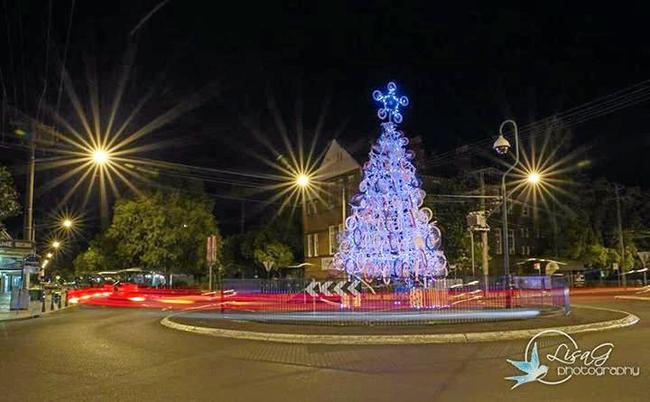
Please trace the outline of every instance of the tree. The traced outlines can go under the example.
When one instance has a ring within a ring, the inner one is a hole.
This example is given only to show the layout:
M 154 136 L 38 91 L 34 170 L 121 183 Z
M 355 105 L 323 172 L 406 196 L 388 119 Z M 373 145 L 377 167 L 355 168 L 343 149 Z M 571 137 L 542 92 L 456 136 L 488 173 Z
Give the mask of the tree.
M 269 278 L 272 270 L 286 266 L 293 262 L 293 253 L 288 245 L 278 242 L 273 242 L 266 245 L 263 248 L 259 248 L 254 251 L 255 258 L 257 262 L 263 265 Z
M 582 255 L 584 262 L 593 267 L 602 268 L 606 267 L 608 263 L 609 259 L 609 250 L 601 245 L 599 244 L 592 244 L 587 247 L 586 252 Z
M 402 119 L 399 108 L 408 104 L 407 97 L 397 97 L 395 83 L 389 83 L 387 95 L 375 90 L 373 97 L 384 105 L 378 112 L 380 119 L 387 121 L 381 125 L 382 131 L 377 142 L 372 146 L 368 161 L 363 168 L 364 176 L 359 186 L 359 193 L 351 199 L 352 212 L 346 223 L 339 249 L 333 259 L 333 267 L 351 275 L 380 279 L 400 278 L 409 281 L 446 275 L 446 259 L 440 248 L 440 231 L 434 222 L 429 223 L 434 213 L 428 208 L 422 207 L 426 194 L 421 188 L 421 181 L 416 177 L 413 163 L 414 153 L 405 148 L 409 141 L 397 127 Z
M 14 185 L 13 179 L 8 169 L 4 166 L 0 166 L 0 228 L 3 221 L 6 219 L 20 214 L 20 205 L 18 201 L 18 195 Z
M 255 255 L 256 250 L 264 249 L 266 245 L 274 243 L 281 243 L 287 246 L 292 254 L 293 260 L 302 258 L 302 235 L 300 223 L 296 215 L 286 211 L 278 216 L 270 215 L 269 219 L 256 228 L 252 228 L 245 233 L 232 235 L 224 239 L 220 257 L 220 261 L 223 266 L 225 275 L 232 277 L 252 277 L 257 274 L 259 265 Z
M 112 239 L 108 239 L 104 233 L 100 233 L 91 241 L 87 250 L 77 255 L 73 261 L 75 275 L 79 275 L 91 272 L 117 270 L 131 267 L 116 256 L 116 244 Z
M 116 244 L 115 255 L 121 261 L 121 265 L 136 266 L 151 269 L 162 270 L 166 273 L 181 272 L 201 275 L 205 273 L 205 239 L 212 234 L 218 234 L 215 220 L 211 212 L 212 204 L 206 199 L 199 196 L 191 197 L 175 193 L 160 193 L 148 194 L 137 198 L 118 201 L 114 209 L 113 220 L 106 233 L 106 238 Z

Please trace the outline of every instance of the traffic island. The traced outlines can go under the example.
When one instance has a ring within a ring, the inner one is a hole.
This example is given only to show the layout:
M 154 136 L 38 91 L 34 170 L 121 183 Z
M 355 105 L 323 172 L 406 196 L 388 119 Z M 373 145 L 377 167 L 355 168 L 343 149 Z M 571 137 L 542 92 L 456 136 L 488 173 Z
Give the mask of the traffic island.
M 375 345 L 386 344 L 428 344 L 486 342 L 529 338 L 544 330 L 553 328 L 570 334 L 599 331 L 626 327 L 636 324 L 639 320 L 638 316 L 619 310 L 582 306 L 574 306 L 570 315 L 551 315 L 522 320 L 489 322 L 445 323 L 431 323 L 427 325 L 392 325 L 388 326 L 358 325 L 333 326 L 327 325 L 283 324 L 263 322 L 252 320 L 243 321 L 229 318 L 227 314 L 203 311 L 182 312 L 171 315 L 162 320 L 161 324 L 166 327 L 187 332 L 220 337 L 248 340 L 299 344 Z

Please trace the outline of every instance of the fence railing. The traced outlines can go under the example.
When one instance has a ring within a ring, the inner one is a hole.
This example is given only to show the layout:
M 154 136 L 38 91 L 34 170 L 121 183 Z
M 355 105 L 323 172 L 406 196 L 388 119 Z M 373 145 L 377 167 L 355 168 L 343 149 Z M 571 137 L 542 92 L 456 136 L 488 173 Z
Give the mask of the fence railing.
M 341 281 L 313 281 L 280 279 L 266 280 L 225 280 L 223 285 L 228 294 L 219 306 L 220 312 L 231 318 L 270 321 L 333 323 L 357 322 L 388 323 L 417 323 L 437 321 L 453 322 L 484 321 L 508 318 L 527 318 L 560 311 L 566 313 L 570 308 L 567 282 L 562 278 L 541 276 L 533 277 L 512 277 L 509 282 L 503 278 L 490 278 L 488 282 L 478 281 L 463 282 L 459 279 L 442 279 L 423 284 L 396 282 L 374 284 L 359 280 Z

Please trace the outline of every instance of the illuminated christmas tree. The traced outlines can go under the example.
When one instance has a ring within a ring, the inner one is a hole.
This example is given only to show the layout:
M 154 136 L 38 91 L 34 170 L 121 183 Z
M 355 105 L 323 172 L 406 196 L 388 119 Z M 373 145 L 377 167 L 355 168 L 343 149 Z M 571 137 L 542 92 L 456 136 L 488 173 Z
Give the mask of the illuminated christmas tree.
M 396 126 L 403 120 L 399 109 L 408 105 L 408 98 L 396 94 L 396 85 L 392 82 L 387 85 L 388 92 L 384 94 L 377 90 L 373 92 L 373 98 L 382 104 L 377 115 L 382 120 L 380 137 L 371 149 L 368 160 L 363 167 L 363 177 L 357 194 L 350 201 L 352 212 L 346 221 L 346 230 L 342 233 L 338 252 L 334 256 L 333 267 L 346 272 L 353 277 L 384 280 L 401 279 L 410 283 L 445 276 L 447 264 L 444 254 L 440 248 L 441 234 L 435 222 L 431 222 L 433 212 L 428 208 L 422 207 L 426 194 L 421 188 L 421 182 L 415 175 L 416 170 L 413 164 L 414 152 L 406 148 L 409 141 Z

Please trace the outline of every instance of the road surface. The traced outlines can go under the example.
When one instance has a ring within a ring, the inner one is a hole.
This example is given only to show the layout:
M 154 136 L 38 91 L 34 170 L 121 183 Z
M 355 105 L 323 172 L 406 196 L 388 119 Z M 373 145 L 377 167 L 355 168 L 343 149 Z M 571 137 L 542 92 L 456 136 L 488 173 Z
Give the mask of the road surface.
M 0 401 L 89 401 L 93 400 L 156 401 L 194 400 L 233 401 L 399 401 L 520 400 L 593 401 L 604 400 L 631 401 L 648 400 L 650 372 L 650 301 L 617 300 L 609 296 L 596 298 L 581 298 L 580 303 L 616 308 L 632 312 L 641 317 L 641 322 L 631 328 L 574 336 L 577 343 L 586 350 L 606 341 L 615 344 L 607 365 L 640 366 L 640 376 L 575 377 L 563 384 L 553 386 L 532 382 L 510 391 L 512 383 L 503 377 L 520 374 L 506 359 L 522 360 L 527 340 L 471 344 L 401 346 L 341 346 L 291 345 L 222 339 L 179 332 L 160 326 L 159 321 L 166 313 L 151 310 L 90 307 L 77 307 L 36 319 L 0 323 Z M 540 353 L 553 345 L 543 344 Z

